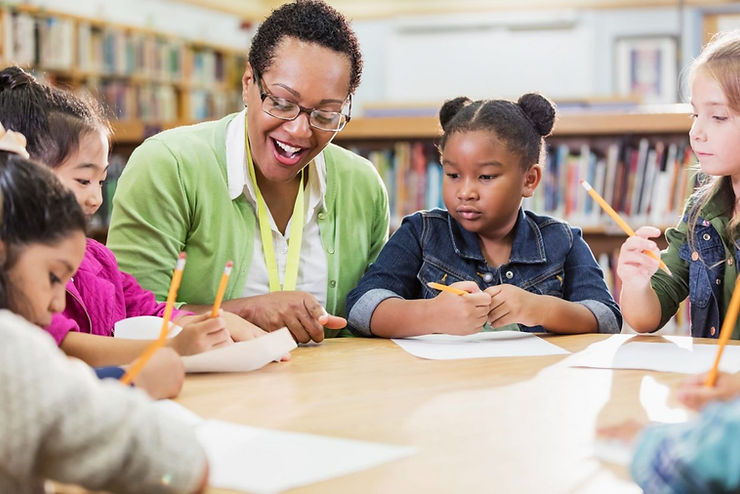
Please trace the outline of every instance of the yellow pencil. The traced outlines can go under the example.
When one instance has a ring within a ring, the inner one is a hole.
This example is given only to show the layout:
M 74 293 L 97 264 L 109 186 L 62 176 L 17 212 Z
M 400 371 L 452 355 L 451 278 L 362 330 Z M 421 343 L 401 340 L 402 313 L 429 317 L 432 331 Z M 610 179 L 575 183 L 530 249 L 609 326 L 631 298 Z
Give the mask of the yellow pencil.
M 431 288 L 439 290 L 448 292 L 459 295 L 465 295 L 469 293 L 465 291 L 454 287 L 435 282 L 428 282 L 427 285 Z
M 169 328 L 169 323 L 171 318 L 178 289 L 181 281 L 186 259 L 186 254 L 181 252 L 177 261 L 169 290 L 164 313 L 162 325 L 158 339 L 154 340 L 144 351 L 128 369 L 121 379 L 122 383 L 127 385 L 131 383 L 141 371 L 153 354 L 161 347 L 165 344 Z
M 623 230 L 628 236 L 635 236 L 635 232 L 619 215 L 585 180 L 581 180 L 580 183 L 594 200 Z M 665 271 L 669 275 L 673 275 L 667 266 L 654 252 L 645 250 L 643 253 L 659 261 L 659 267 Z
M 713 366 L 708 375 L 705 382 L 705 387 L 714 387 L 718 376 L 718 367 L 725 345 L 732 335 L 740 308 L 740 274 L 736 280 L 731 299 L 723 323 L 720 333 L 717 354 Z
M 233 263 L 232 261 L 228 261 L 223 272 L 214 302 L 212 310 L 212 316 L 213 318 L 217 317 L 219 312 L 225 291 L 230 274 L 232 269 Z

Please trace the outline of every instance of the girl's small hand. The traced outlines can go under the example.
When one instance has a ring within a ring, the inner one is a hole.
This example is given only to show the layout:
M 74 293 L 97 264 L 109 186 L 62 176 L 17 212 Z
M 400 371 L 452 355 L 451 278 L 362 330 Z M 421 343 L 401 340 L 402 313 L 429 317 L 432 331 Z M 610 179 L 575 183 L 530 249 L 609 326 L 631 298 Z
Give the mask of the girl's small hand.
M 476 283 L 471 281 L 455 282 L 451 286 L 466 291 L 467 295 L 459 295 L 443 291 L 431 301 L 434 305 L 434 309 L 430 314 L 430 327 L 448 334 L 457 335 L 464 335 L 477 333 L 481 330 L 487 319 L 488 307 L 490 303 L 490 295 L 480 290 Z
M 648 285 L 652 276 L 659 269 L 659 261 L 645 254 L 643 251 L 651 251 L 659 258 L 660 252 L 656 243 L 648 239 L 661 236 L 661 231 L 657 228 L 649 226 L 645 226 L 640 228 L 635 232 L 635 236 L 628 237 L 621 247 L 618 261 L 617 274 L 624 284 L 633 287 L 643 288 Z
M 220 315 L 226 322 L 226 327 L 230 334 L 232 341 L 236 342 L 249 340 L 263 336 L 268 333 L 254 324 L 233 313 L 220 309 Z M 286 361 L 290 360 L 290 352 L 279 359 L 282 361 Z
M 647 424 L 634 419 L 629 419 L 619 424 L 597 428 L 597 436 L 603 439 L 613 439 L 618 440 L 627 445 L 632 444 L 641 430 L 647 426 Z
M 210 311 L 199 315 L 182 317 L 178 321 L 183 327 L 182 331 L 175 337 L 169 341 L 169 345 L 174 349 L 182 356 L 195 354 L 210 350 L 214 348 L 232 343 L 231 335 L 227 329 L 225 319 L 222 317 L 211 318 Z
M 220 310 L 219 315 L 226 321 L 226 327 L 234 342 L 245 341 L 265 335 L 267 332 L 250 322 L 231 312 Z
M 537 294 L 532 293 L 510 284 L 503 284 L 487 288 L 486 291 L 491 297 L 491 303 L 489 307 L 488 321 L 494 328 L 503 326 L 514 323 L 530 326 L 542 325 L 542 315 L 541 304 L 538 304 L 539 298 Z
M 712 401 L 720 400 L 725 401 L 732 399 L 740 395 L 740 373 L 730 374 L 723 372 L 719 372 L 714 388 L 704 386 L 707 377 L 707 373 L 694 376 L 684 381 L 679 388 L 677 395 L 678 400 L 688 407 L 695 410 L 699 410 Z
M 177 352 L 171 348 L 165 347 L 157 350 L 152 356 L 141 371 L 133 381 L 135 386 L 145 391 L 152 398 L 156 400 L 176 397 L 179 393 L 183 385 L 185 374 L 183 362 Z

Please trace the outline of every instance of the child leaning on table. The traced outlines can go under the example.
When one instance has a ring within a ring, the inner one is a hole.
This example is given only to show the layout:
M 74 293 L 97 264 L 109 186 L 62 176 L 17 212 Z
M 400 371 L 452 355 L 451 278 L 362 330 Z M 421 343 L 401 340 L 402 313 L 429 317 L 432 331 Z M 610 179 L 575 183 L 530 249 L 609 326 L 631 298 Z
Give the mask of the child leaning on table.
M 680 303 L 688 296 L 690 304 L 692 336 L 717 338 L 738 274 L 738 240 L 740 217 L 738 213 L 738 199 L 740 195 L 740 59 L 740 30 L 717 36 L 703 51 L 693 64 L 690 71 L 691 104 L 693 109 L 693 123 L 689 134 L 690 144 L 698 160 L 705 182 L 688 200 L 683 216 L 676 227 L 666 230 L 668 248 L 660 254 L 656 244 L 650 238 L 660 236 L 660 231 L 653 227 L 642 227 L 622 245 L 619 257 L 617 272 L 622 281 L 620 303 L 625 319 L 638 332 L 654 331 L 663 326 L 676 312 Z M 673 274 L 669 275 L 658 269 L 658 261 L 646 255 L 642 251 L 658 253 Z M 732 338 L 740 339 L 740 333 L 736 325 Z
M 403 337 L 430 333 L 469 334 L 478 332 L 487 321 L 495 328 L 515 323 L 527 331 L 550 331 L 558 333 L 620 332 L 621 314 L 604 281 L 602 272 L 581 235 L 581 230 L 555 218 L 538 215 L 521 207 L 522 198 L 531 196 L 541 180 L 544 139 L 552 130 L 556 112 L 553 104 L 542 95 L 529 93 L 516 102 L 497 100 L 472 101 L 462 97 L 446 102 L 439 112 L 443 132 L 439 148 L 444 173 L 442 189 L 446 210 L 421 211 L 406 217 L 357 286 L 348 296 L 348 322 L 353 333 L 364 336 Z M 464 296 L 437 291 L 427 286 L 428 282 L 443 283 L 467 292 Z
M 44 478 L 81 485 L 89 489 L 136 493 L 202 492 L 207 479 L 207 466 L 203 452 L 189 428 L 160 414 L 142 393 L 112 380 L 99 381 L 86 365 L 66 357 L 56 346 L 52 338 L 35 324 L 48 324 L 54 313 L 64 309 L 65 284 L 77 268 L 85 250 L 85 219 L 72 193 L 68 191 L 43 167 L 23 158 L 22 138 L 3 131 L 0 143 L 0 346 L 0 493 L 44 493 Z M 179 378 L 181 384 L 183 371 L 180 363 Z
M 100 109 L 93 101 L 86 101 L 66 91 L 38 83 L 35 78 L 18 67 L 8 67 L 0 71 L 0 115 L 5 126 L 26 136 L 29 155 L 48 167 L 75 195 L 86 216 L 91 217 L 102 204 L 102 185 L 107 175 L 110 128 Z M 66 354 L 82 359 L 92 366 L 120 365 L 133 361 L 150 342 L 143 340 L 112 339 L 114 324 L 121 319 L 142 315 L 162 316 L 166 304 L 157 302 L 151 292 L 144 290 L 132 276 L 119 270 L 115 257 L 109 249 L 92 239 L 88 239 L 83 260 L 74 278 L 67 285 L 67 305 L 62 313 L 55 315 L 47 329 Z M 230 343 L 233 339 L 238 341 L 266 334 L 262 330 L 233 314 L 222 311 L 221 317 L 211 318 L 209 313 L 194 316 L 189 313 L 173 311 L 173 321 L 184 327 L 182 332 L 168 342 L 180 355 L 190 355 Z

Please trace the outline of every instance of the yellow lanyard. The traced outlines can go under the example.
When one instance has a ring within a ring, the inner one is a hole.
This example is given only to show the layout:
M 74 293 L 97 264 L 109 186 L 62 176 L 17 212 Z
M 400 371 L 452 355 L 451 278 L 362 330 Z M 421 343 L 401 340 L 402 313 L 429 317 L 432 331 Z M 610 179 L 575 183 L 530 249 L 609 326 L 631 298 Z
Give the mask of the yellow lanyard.
M 260 232 L 264 256 L 268 274 L 270 292 L 286 290 L 287 291 L 295 290 L 297 281 L 298 269 L 304 224 L 305 213 L 304 196 L 304 174 L 302 169 L 300 183 L 291 220 L 290 237 L 288 241 L 288 255 L 284 274 L 283 285 L 281 286 L 272 238 L 272 233 L 265 203 L 257 183 L 253 161 L 251 155 L 247 130 L 247 124 L 245 119 L 245 148 L 250 177 L 255 191 Z

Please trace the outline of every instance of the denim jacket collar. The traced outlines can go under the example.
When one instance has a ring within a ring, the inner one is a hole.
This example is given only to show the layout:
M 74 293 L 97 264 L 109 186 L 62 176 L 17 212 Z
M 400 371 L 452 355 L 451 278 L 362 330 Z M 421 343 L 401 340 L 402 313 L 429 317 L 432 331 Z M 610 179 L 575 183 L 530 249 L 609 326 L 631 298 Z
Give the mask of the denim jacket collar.
M 509 262 L 527 264 L 542 263 L 546 262 L 546 258 L 543 240 L 541 232 L 534 220 L 525 215 L 523 210 L 520 206 L 517 220 L 514 227 L 514 237 Z M 478 235 L 463 228 L 450 214 L 448 220 L 450 236 L 454 250 L 461 257 L 486 263 L 480 247 Z

